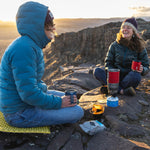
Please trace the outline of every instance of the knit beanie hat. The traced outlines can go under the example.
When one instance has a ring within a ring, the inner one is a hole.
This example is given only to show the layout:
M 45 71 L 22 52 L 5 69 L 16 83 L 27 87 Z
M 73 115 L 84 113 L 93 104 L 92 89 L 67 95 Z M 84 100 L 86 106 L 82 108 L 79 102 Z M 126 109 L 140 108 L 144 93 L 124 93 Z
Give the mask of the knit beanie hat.
M 50 10 L 48 10 L 47 13 L 45 21 L 45 24 L 49 24 L 53 21 L 54 17 Z
M 135 18 L 133 16 L 132 18 L 128 18 L 124 20 L 121 26 L 121 29 L 123 25 L 127 25 L 131 27 L 132 27 L 132 29 L 136 32 L 134 33 L 138 33 L 137 28 L 137 23 Z

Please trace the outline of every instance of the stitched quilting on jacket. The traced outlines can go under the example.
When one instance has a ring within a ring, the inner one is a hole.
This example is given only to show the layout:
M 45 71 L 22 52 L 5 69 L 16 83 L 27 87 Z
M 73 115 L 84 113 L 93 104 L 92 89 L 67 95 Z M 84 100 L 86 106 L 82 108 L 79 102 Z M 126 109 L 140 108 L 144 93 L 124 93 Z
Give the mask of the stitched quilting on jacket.
M 38 3 L 34 2 L 28 2 L 22 5 L 21 5 L 18 11 L 16 18 L 18 32 L 22 35 L 14 41 L 6 50 L 2 58 L 0 66 L 0 110 L 4 113 L 14 113 L 18 111 L 23 110 L 26 108 L 35 107 L 39 107 L 45 109 L 57 109 L 61 107 L 61 98 L 51 95 L 46 94 L 47 88 L 46 84 L 41 80 L 44 73 L 44 63 L 42 47 L 43 49 L 50 41 L 45 34 L 44 29 L 44 23 L 47 13 L 48 7 Z
M 117 68 L 120 69 L 120 75 L 123 77 L 128 74 L 131 70 L 132 60 L 137 60 L 141 61 L 143 66 L 143 70 L 142 75 L 145 75 L 149 70 L 149 62 L 147 52 L 145 48 L 141 53 L 138 54 L 136 51 L 131 50 L 125 46 L 118 44 L 115 40 L 110 46 L 105 59 L 105 67 L 109 69 L 113 68 Z

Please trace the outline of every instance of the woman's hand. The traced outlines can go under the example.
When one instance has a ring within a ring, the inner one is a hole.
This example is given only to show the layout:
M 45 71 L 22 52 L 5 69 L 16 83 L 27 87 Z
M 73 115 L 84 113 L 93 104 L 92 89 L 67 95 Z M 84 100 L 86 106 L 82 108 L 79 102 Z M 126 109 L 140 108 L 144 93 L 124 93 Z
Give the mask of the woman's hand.
M 137 72 L 142 73 L 143 69 L 143 67 L 144 66 L 140 65 L 140 69 L 138 70 L 137 71 Z
M 76 105 L 77 105 L 77 98 L 74 94 L 74 102 L 75 103 L 71 104 L 71 97 L 69 96 L 64 96 L 60 97 L 62 98 L 62 103 L 61 108 L 68 107 L 72 107 Z

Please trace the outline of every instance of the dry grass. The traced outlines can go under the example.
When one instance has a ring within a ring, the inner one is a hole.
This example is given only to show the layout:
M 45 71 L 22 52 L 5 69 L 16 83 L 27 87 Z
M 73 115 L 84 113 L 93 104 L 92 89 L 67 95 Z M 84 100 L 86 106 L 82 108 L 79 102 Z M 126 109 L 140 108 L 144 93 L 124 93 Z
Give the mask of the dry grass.
M 0 61 L 1 59 L 1 58 L 4 52 L 7 47 L 11 42 L 11 40 L 0 40 Z
M 8 46 L 18 35 L 17 30 L 15 26 L 16 25 L 6 26 L 0 25 L 0 34 L 1 32 L 0 37 L 0 61 L 5 50 Z

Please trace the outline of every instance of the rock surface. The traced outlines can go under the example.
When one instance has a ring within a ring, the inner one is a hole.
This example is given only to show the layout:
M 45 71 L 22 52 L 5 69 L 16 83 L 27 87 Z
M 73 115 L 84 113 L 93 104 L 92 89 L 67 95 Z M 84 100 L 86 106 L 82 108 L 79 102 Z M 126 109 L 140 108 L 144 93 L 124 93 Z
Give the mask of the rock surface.
M 119 99 L 119 106 L 115 108 L 108 107 L 106 103 L 107 103 L 107 97 L 99 93 L 99 87 L 83 94 L 80 99 L 80 106 L 84 107 L 85 112 L 85 116 L 80 122 L 80 124 L 86 121 L 96 119 L 104 124 L 108 128 L 105 130 L 100 132 L 93 136 L 87 134 L 79 127 L 79 123 L 71 126 L 74 130 L 70 136 L 70 140 L 62 147 L 62 146 L 58 149 L 73 149 L 77 146 L 77 142 L 79 145 L 78 149 L 89 150 L 94 150 L 92 149 L 101 150 L 107 149 L 112 150 L 128 150 L 141 149 L 146 150 L 150 149 L 150 118 L 149 111 L 150 111 L 149 107 L 150 101 L 149 97 L 150 95 L 150 91 L 146 94 L 139 89 L 137 92 L 136 96 L 132 97 L 118 95 Z M 97 103 L 105 106 L 105 111 L 103 115 L 99 116 L 94 116 L 91 113 L 92 106 Z M 56 137 L 61 141 L 62 136 L 58 134 Z M 54 140 L 55 141 L 50 143 L 49 148 L 51 150 L 51 143 L 58 143 Z M 75 138 L 73 143 L 72 140 L 72 136 Z M 139 100 L 145 102 L 143 103 L 139 102 Z M 68 135 L 65 132 L 64 135 Z M 150 73 L 149 76 L 150 78 Z
M 64 67 L 73 65 L 74 66 L 78 66 L 85 63 L 98 65 L 96 64 L 104 65 L 104 59 L 106 55 L 109 45 L 116 39 L 116 35 L 119 31 L 122 22 L 110 22 L 110 23 L 97 27 L 84 29 L 80 31 L 76 32 L 72 32 L 64 33 L 55 37 L 55 39 L 50 46 L 50 48 L 45 49 L 44 54 L 45 52 L 45 59 L 46 65 L 45 63 L 46 71 L 45 69 L 44 79 L 47 84 L 51 84 L 52 79 L 57 79 L 55 78 L 59 77 L 61 71 L 60 66 Z M 144 39 L 146 42 L 146 47 L 149 54 L 150 52 L 150 22 L 148 22 L 142 19 L 137 19 L 138 25 L 138 29 L 140 33 L 140 34 Z
M 129 97 L 121 95 L 117 95 L 119 99 L 119 106 L 115 108 L 107 107 L 107 97 L 99 92 L 100 83 L 92 76 L 93 69 L 97 66 L 102 66 L 105 55 L 109 45 L 115 38 L 115 34 L 118 32 L 121 22 L 111 23 L 96 28 L 86 29 L 76 33 L 68 33 L 60 35 L 52 45 L 50 49 L 45 49 L 46 73 L 45 71 L 44 81 L 49 85 L 48 89 L 54 89 L 64 91 L 71 88 L 77 90 L 77 95 L 80 102 L 80 106 L 82 106 L 85 112 L 84 118 L 78 123 L 71 125 L 64 125 L 50 126 L 51 134 L 26 134 L 0 133 L 0 149 L 3 150 L 7 149 L 20 150 L 72 150 L 76 149 L 81 150 L 122 150 L 146 150 L 150 149 L 150 77 L 150 71 L 146 76 L 142 77 L 141 83 L 138 87 L 136 96 L 132 97 Z M 91 120 L 98 120 L 106 126 L 106 130 L 100 132 L 92 136 L 88 135 L 78 125 Z M 149 29 L 150 23 L 142 20 L 138 20 L 139 24 L 139 29 L 143 37 L 147 42 L 147 48 L 149 47 L 150 33 Z M 105 106 L 105 110 L 103 114 L 99 116 L 94 116 L 91 112 L 92 106 L 97 103 Z
M 88 84 L 79 84 L 80 82 L 72 82 L 71 78 L 74 80 L 75 77 L 80 81 L 80 75 L 82 80 L 83 68 L 77 69 L 81 74 L 72 73 L 60 79 L 55 80 L 54 84 L 58 89 L 66 89 L 68 86 L 61 87 L 61 84 L 67 80 L 70 80 L 72 83 L 69 84 L 71 88 L 74 88 L 74 84 L 79 87 L 82 85 L 82 89 L 86 85 L 86 90 L 81 92 L 78 87 L 80 106 L 82 106 L 85 112 L 84 118 L 79 122 L 73 125 L 67 124 L 64 125 L 50 126 L 51 131 L 51 135 L 45 134 L 12 134 L 7 133 L 1 134 L 0 139 L 0 145 L 2 150 L 4 149 L 23 150 L 29 149 L 34 150 L 53 150 L 72 150 L 76 149 L 83 150 L 92 150 L 94 149 L 99 150 L 103 150 L 107 149 L 112 150 L 146 150 L 150 149 L 150 97 L 150 87 L 149 89 L 150 81 L 150 72 L 142 78 L 142 82 L 137 89 L 136 96 L 132 97 L 121 95 L 117 95 L 119 99 L 119 106 L 114 108 L 108 107 L 107 104 L 107 96 L 100 94 L 99 88 L 100 86 L 91 75 L 91 71 L 84 72 L 84 78 L 92 81 L 94 85 L 92 90 L 89 90 Z M 85 122 L 85 121 L 98 120 L 106 126 L 106 130 L 104 130 L 92 136 L 89 135 L 82 130 L 79 125 Z M 91 111 L 93 104 L 101 104 L 105 106 L 105 110 L 103 114 L 98 116 L 94 116 Z M 89 66 L 89 71 L 91 68 Z

